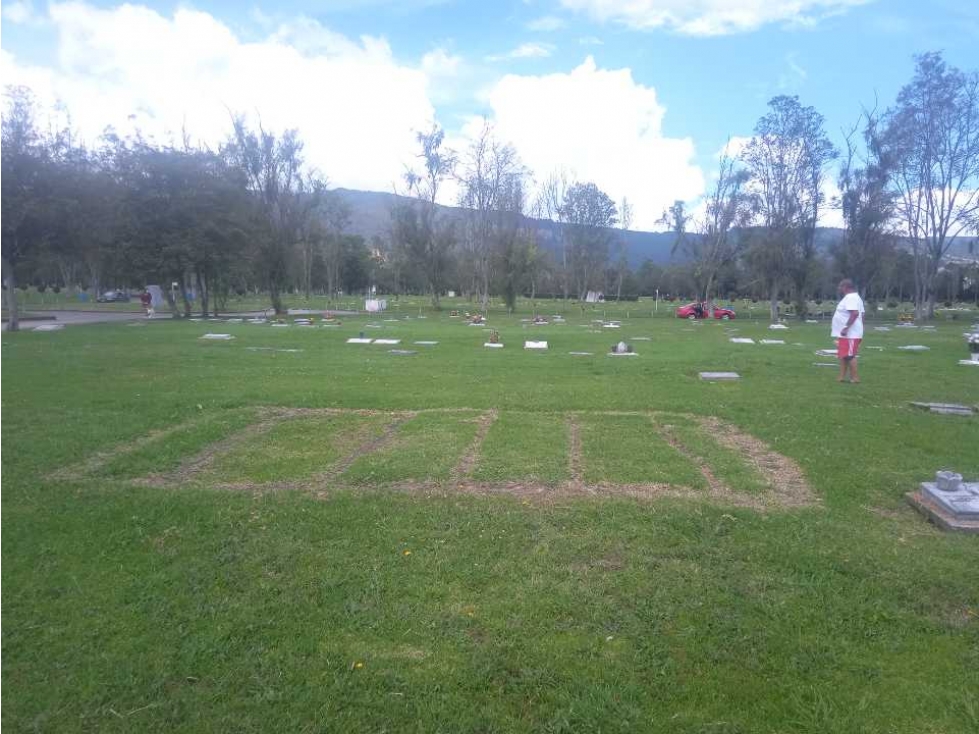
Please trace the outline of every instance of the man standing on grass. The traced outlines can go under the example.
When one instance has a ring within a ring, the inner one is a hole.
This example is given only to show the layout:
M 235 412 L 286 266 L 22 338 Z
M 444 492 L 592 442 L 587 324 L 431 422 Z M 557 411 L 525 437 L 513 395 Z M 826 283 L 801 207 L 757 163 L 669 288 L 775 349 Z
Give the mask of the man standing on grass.
M 832 321 L 831 336 L 837 340 L 837 354 L 840 364 L 839 382 L 845 382 L 848 376 L 851 383 L 859 383 L 856 359 L 863 336 L 864 303 L 849 279 L 844 279 L 839 283 L 838 292 L 842 299 L 837 306 Z

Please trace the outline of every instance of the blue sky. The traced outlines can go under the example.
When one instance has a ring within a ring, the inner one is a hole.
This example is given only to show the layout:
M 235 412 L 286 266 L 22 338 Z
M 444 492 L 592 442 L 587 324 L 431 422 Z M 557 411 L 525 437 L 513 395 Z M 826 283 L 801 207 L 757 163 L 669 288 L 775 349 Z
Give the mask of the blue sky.
M 717 153 L 728 136 L 747 137 L 771 96 L 794 93 L 823 113 L 834 138 L 877 98 L 885 108 L 912 74 L 914 53 L 943 49 L 949 62 L 966 68 L 979 67 L 979 2 L 892 0 L 565 0 L 538 2 L 287 0 L 273 4 L 142 2 L 134 12 L 104 1 L 81 4 L 4 3 L 2 31 L 3 83 L 29 83 L 44 100 L 63 99 L 83 132 L 93 135 L 108 123 L 124 128 L 129 108 L 143 128 L 163 135 L 184 123 L 205 140 L 218 135 L 227 107 L 254 109 L 276 124 L 298 126 L 310 143 L 311 160 L 337 184 L 389 190 L 410 155 L 411 132 L 434 115 L 461 148 L 482 114 L 497 124 L 501 137 L 511 138 L 539 179 L 559 165 L 635 203 L 640 226 L 650 227 L 664 203 L 676 198 L 696 200 L 709 179 Z M 281 63 L 287 86 L 276 80 L 276 64 Z M 252 80 L 242 76 L 260 65 Z

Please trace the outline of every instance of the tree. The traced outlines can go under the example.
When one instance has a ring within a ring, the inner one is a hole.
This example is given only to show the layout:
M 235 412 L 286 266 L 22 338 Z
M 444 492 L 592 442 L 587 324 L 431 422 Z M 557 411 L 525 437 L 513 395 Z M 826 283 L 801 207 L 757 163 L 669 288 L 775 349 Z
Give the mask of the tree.
M 459 180 L 460 185 L 459 204 L 465 211 L 465 240 L 468 245 L 466 254 L 471 274 L 471 291 L 478 295 L 481 307 L 485 311 L 488 305 L 491 276 L 491 264 L 502 256 L 501 248 L 512 248 L 514 241 L 515 223 L 512 215 L 514 206 L 523 206 L 522 180 L 527 174 L 513 146 L 499 141 L 494 135 L 490 124 L 485 121 L 479 135 L 473 139 L 460 161 Z M 504 255 L 508 268 L 512 264 L 514 252 Z M 512 281 L 505 277 L 503 281 L 512 286 Z M 518 219 L 522 211 L 517 211 Z
M 845 137 L 846 151 L 841 164 L 838 182 L 840 193 L 839 204 L 843 217 L 843 235 L 841 241 L 832 249 L 837 271 L 840 276 L 853 279 L 866 298 L 878 290 L 878 281 L 894 257 L 895 239 L 892 228 L 895 211 L 895 195 L 891 187 L 891 179 L 895 170 L 895 162 L 884 145 L 879 128 L 880 120 L 875 110 L 864 112 L 859 122 L 851 128 Z M 854 139 L 858 132 L 863 141 L 862 147 Z
M 524 178 L 521 171 L 503 177 L 494 214 L 494 258 L 499 274 L 498 283 L 500 292 L 508 309 L 513 310 L 516 305 L 516 298 L 532 267 L 536 268 L 536 263 L 531 261 L 532 255 L 536 260 L 536 252 L 532 253 L 532 247 L 537 244 L 529 229 L 536 229 L 532 223 L 529 227 L 524 224 L 525 193 L 524 188 Z
M 573 182 L 564 170 L 551 173 L 542 185 L 539 197 L 541 217 L 563 224 L 558 229 L 559 245 L 561 260 L 559 268 L 563 298 L 567 300 L 570 290 L 570 272 L 568 252 L 568 242 L 565 236 L 565 223 L 562 213 L 567 191 Z
M 802 106 L 797 96 L 776 96 L 769 102 L 770 112 L 758 121 L 752 138 L 742 151 L 742 159 L 748 166 L 757 195 L 762 228 L 753 242 L 752 260 L 769 294 L 772 320 L 778 320 L 778 292 L 786 278 L 794 284 L 800 319 L 805 317 L 806 288 L 815 251 L 815 230 L 824 196 L 821 189 L 826 167 L 838 154 L 823 130 L 823 117 L 812 107 Z
M 0 204 L 2 211 L 2 266 L 8 306 L 8 330 L 15 331 L 19 330 L 15 270 L 22 261 L 42 244 L 44 236 L 44 209 L 50 177 L 48 150 L 36 124 L 36 106 L 32 95 L 27 88 L 18 87 L 6 89 L 7 110 L 2 119 L 2 144 L 0 150 L 2 161 Z
M 627 243 L 627 234 L 631 226 L 633 218 L 633 208 L 627 197 L 623 197 L 620 207 L 620 234 L 616 241 L 616 301 L 620 300 L 624 278 L 628 270 Z
M 287 280 L 289 250 L 299 241 L 303 231 L 319 206 L 325 191 L 325 183 L 315 175 L 304 172 L 303 144 L 296 130 L 289 130 L 278 136 L 264 129 L 260 121 L 256 130 L 250 129 L 242 115 L 232 117 L 233 135 L 224 152 L 246 175 L 249 188 L 257 198 L 264 218 L 265 230 L 259 241 L 257 265 L 269 290 L 272 305 L 277 314 L 283 311 L 281 291 Z
M 698 293 L 698 298 L 706 302 L 713 297 L 718 276 L 722 269 L 732 264 L 737 257 L 743 239 L 737 230 L 746 228 L 754 217 L 756 208 L 756 197 L 747 190 L 751 172 L 736 166 L 736 161 L 725 153 L 720 159 L 717 178 L 704 203 L 704 213 L 697 222 L 686 211 L 683 202 L 677 200 L 659 221 L 670 226 L 676 236 L 672 252 L 682 251 L 691 263 L 691 275 Z M 691 227 L 696 231 L 687 232 Z
M 609 196 L 593 183 L 574 183 L 567 190 L 559 210 L 565 237 L 570 246 L 570 271 L 579 301 L 584 301 L 589 290 L 599 290 L 603 285 L 610 244 L 614 236 L 612 229 L 617 221 L 616 205 Z
M 326 193 L 317 215 L 310 218 L 306 238 L 308 245 L 304 244 L 304 258 L 310 258 L 314 248 L 321 256 L 325 267 L 327 295 L 330 300 L 336 298 L 342 286 L 345 258 L 343 233 L 349 223 L 350 215 L 349 207 L 339 197 Z M 310 282 L 309 271 L 306 271 L 306 297 L 309 298 Z M 305 254 L 307 247 L 311 248 L 308 255 Z M 310 260 L 304 259 L 304 264 Z
M 888 155 L 893 157 L 896 169 L 892 185 L 903 232 L 910 242 L 915 259 L 916 318 L 930 318 L 934 315 L 935 285 L 941 263 L 957 236 L 976 226 L 979 221 L 979 72 L 966 73 L 946 65 L 941 53 L 927 53 L 916 57 L 915 76 L 899 92 L 896 105 L 886 113 L 885 137 Z
M 444 145 L 444 131 L 436 125 L 428 132 L 415 134 L 421 150 L 418 157 L 423 161 L 420 173 L 412 169 L 405 173 L 405 180 L 414 202 L 396 206 L 394 213 L 394 232 L 397 242 L 404 247 L 420 267 L 435 310 L 440 309 L 440 296 L 447 280 L 451 252 L 455 245 L 454 223 L 440 215 L 437 199 L 443 184 L 453 175 L 456 164 L 456 154 Z

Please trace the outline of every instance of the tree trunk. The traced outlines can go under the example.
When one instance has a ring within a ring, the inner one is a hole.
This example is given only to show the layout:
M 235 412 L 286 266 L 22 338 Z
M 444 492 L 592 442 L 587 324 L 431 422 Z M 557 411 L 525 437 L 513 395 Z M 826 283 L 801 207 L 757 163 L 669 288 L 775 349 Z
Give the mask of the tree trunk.
M 569 275 L 567 261 L 567 245 L 562 236 L 562 279 L 563 299 L 567 301 L 569 293 Z
M 711 299 L 714 281 L 714 276 L 712 275 L 707 278 L 704 290 L 704 302 L 709 303 Z
M 167 302 L 173 317 L 178 318 L 180 317 L 179 311 L 174 295 L 172 288 L 169 288 L 165 290 Z
M 273 281 L 270 284 L 270 299 L 273 310 L 276 315 L 283 313 L 281 294 L 280 295 L 278 284 Z
M 201 268 L 197 268 L 196 274 L 197 286 L 201 303 L 201 315 L 205 318 L 209 316 L 209 299 L 204 275 Z
M 928 276 L 926 270 L 927 266 L 924 261 L 924 257 L 920 253 L 916 253 L 915 258 L 915 321 L 923 321 L 926 317 L 926 313 L 928 294 Z
M 770 317 L 772 323 L 777 323 L 779 319 L 778 286 L 772 284 L 770 294 Z
M 19 330 L 19 319 L 14 270 L 11 262 L 3 258 L 2 267 L 4 274 L 4 280 L 7 290 L 8 322 L 7 331 L 15 332 Z
M 184 308 L 184 318 L 190 318 L 192 314 L 192 307 L 187 295 L 184 278 L 182 274 L 178 280 L 178 284 Z

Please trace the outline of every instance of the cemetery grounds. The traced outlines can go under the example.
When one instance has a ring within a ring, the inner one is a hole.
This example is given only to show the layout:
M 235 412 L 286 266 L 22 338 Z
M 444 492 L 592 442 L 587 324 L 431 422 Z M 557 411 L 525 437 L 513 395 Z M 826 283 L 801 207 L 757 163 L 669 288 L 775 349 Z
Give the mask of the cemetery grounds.
M 979 730 L 979 537 L 942 532 L 906 505 L 905 494 L 944 467 L 979 478 L 979 417 L 939 416 L 908 406 L 914 400 L 977 404 L 979 368 L 963 367 L 965 322 L 938 322 L 935 330 L 866 331 L 859 385 L 841 385 L 814 350 L 832 347 L 825 322 L 769 332 L 766 321 L 692 323 L 637 314 L 634 305 L 567 312 L 564 322 L 532 326 L 529 310 L 488 315 L 505 348 L 483 348 L 490 332 L 421 306 L 308 327 L 220 321 L 105 324 L 3 335 L 3 677 L 8 731 L 777 732 L 973 732 Z M 702 370 L 737 371 L 740 381 L 713 383 L 697 379 Z M 609 346 L 628 341 L 639 356 L 609 357 Z M 784 344 L 732 344 L 731 337 L 782 340 Z M 525 340 L 547 340 L 548 350 L 523 350 Z M 346 344 L 359 335 L 398 344 Z M 210 331 L 235 339 L 201 340 Z

